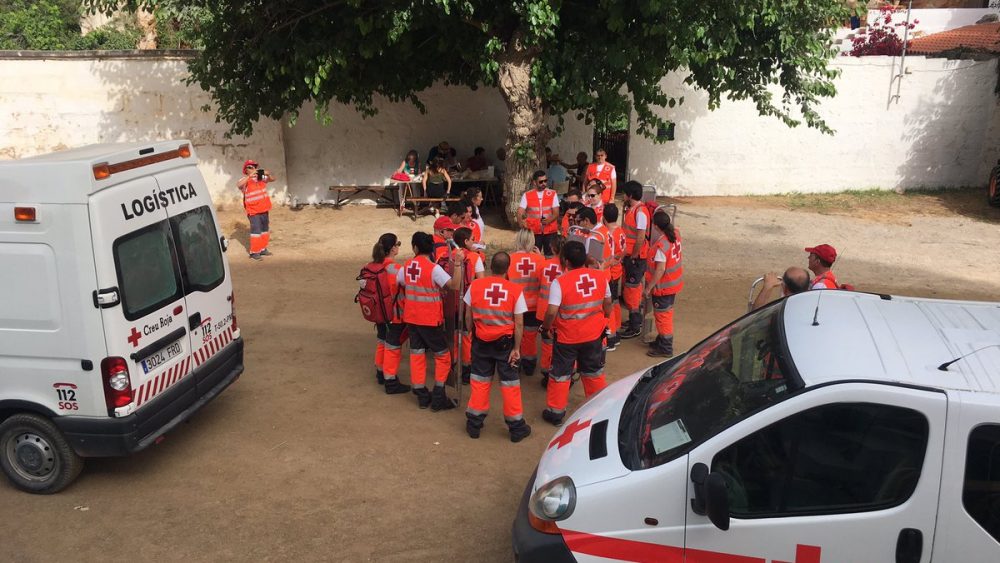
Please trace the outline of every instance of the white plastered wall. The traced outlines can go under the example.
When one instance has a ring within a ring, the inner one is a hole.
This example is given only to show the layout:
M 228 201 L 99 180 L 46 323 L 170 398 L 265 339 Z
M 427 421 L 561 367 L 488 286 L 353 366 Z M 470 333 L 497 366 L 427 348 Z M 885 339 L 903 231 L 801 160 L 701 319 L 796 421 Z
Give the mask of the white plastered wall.
M 867 188 L 900 189 L 983 185 L 998 152 L 997 131 L 997 61 L 956 61 L 908 57 L 898 100 L 889 103 L 892 57 L 842 58 L 833 64 L 844 72 L 836 82 L 838 96 L 823 100 L 819 112 L 836 133 L 830 136 L 804 126 L 789 128 L 775 118 L 759 118 L 752 103 L 724 100 L 719 110 L 707 111 L 707 94 L 683 85 L 679 76 L 673 74 L 664 80 L 665 90 L 685 97 L 685 103 L 664 115 L 677 122 L 674 141 L 659 145 L 633 135 L 630 147 L 629 169 L 634 179 L 657 185 L 662 195 L 732 195 L 798 192 L 820 192 Z
M 184 83 L 188 75 L 185 61 L 180 59 L 10 59 L 0 60 L 0 159 L 19 158 L 95 143 L 146 141 L 187 138 L 193 142 L 199 157 L 199 167 L 217 203 L 236 202 L 240 196 L 235 187 L 244 159 L 254 158 L 270 169 L 280 181 L 273 183 L 276 199 L 283 202 L 287 179 L 281 125 L 275 121 L 259 122 L 252 136 L 225 138 L 226 124 L 215 123 L 215 114 L 201 111 L 202 106 L 211 102 L 206 92 Z

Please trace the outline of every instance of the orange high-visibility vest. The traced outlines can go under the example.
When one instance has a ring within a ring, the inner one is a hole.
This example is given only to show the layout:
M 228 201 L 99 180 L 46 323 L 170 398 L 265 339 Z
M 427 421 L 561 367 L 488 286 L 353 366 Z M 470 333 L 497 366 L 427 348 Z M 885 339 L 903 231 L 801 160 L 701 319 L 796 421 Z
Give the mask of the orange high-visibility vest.
M 504 336 L 513 335 L 515 330 L 514 319 L 514 308 L 522 292 L 521 288 L 516 284 L 498 276 L 491 276 L 475 280 L 470 287 L 470 295 L 471 309 L 475 330 L 475 335 L 479 340 L 492 342 Z
M 461 226 L 471 229 L 472 235 L 472 240 L 477 243 L 481 242 L 482 234 L 479 224 L 473 220 Z
M 432 274 L 435 264 L 423 255 L 419 255 L 407 261 L 403 267 L 403 296 L 404 300 L 402 320 L 407 323 L 425 326 L 437 326 L 443 323 L 443 310 L 441 292 L 440 288 L 434 283 Z
M 561 222 L 561 233 L 564 238 L 568 236 L 569 226 L 570 228 L 569 219 L 570 215 L 567 213 L 563 215 Z
M 815 277 L 810 283 L 810 288 L 814 287 L 817 283 L 822 283 L 826 289 L 840 289 L 840 288 L 831 270 Z
M 607 284 L 607 275 L 599 270 L 587 268 L 579 268 L 565 273 L 558 278 L 562 298 L 554 324 L 557 342 L 571 344 L 592 342 L 602 335 L 608 322 L 603 311 L 603 305 Z
M 507 273 L 508 279 L 521 287 L 529 311 L 536 309 L 539 289 L 539 283 L 536 274 L 546 260 L 540 254 L 521 252 L 515 252 L 510 254 L 511 261 Z
M 646 283 L 654 283 L 652 291 L 653 296 L 661 296 L 677 294 L 683 287 L 683 273 L 681 239 L 679 232 L 675 231 L 677 240 L 672 244 L 666 236 L 662 236 L 652 248 L 647 262 Z M 655 259 L 657 250 L 662 251 L 666 257 L 666 268 L 659 280 L 652 280 L 656 268 Z
M 613 241 L 610 240 L 610 234 L 607 228 L 604 224 L 598 224 L 592 231 L 591 238 L 597 240 L 603 244 L 602 263 L 607 261 L 612 255 L 612 251 Z
M 613 256 L 620 258 L 624 255 L 625 249 L 625 236 L 624 231 L 620 226 L 616 226 L 614 230 L 610 233 L 609 239 Z M 621 278 L 623 274 L 623 268 L 620 263 L 613 266 L 609 269 L 611 280 L 616 280 Z
M 272 204 L 266 189 L 267 183 L 263 181 L 258 181 L 255 176 L 249 179 L 246 184 L 243 191 L 243 202 L 247 215 L 256 215 L 268 212 L 271 208 Z
M 646 258 L 648 250 L 648 242 L 644 236 L 640 237 L 640 231 L 637 226 L 636 214 L 643 213 L 646 217 L 647 229 L 651 227 L 651 219 L 648 211 L 645 206 L 640 202 L 633 201 L 632 205 L 626 213 L 623 222 L 622 229 L 625 235 L 625 255 L 631 255 L 636 244 L 640 244 L 639 258 Z M 637 239 L 642 238 L 641 242 Z
M 395 296 L 396 296 L 398 289 L 397 278 L 397 274 L 400 266 L 392 258 L 386 257 L 383 262 L 389 279 L 389 294 Z M 399 314 L 401 309 L 402 296 L 399 296 L 396 304 L 393 308 L 393 318 L 389 321 L 393 323 L 398 323 L 402 322 Z
M 547 214 L 554 213 L 553 206 L 556 200 L 556 193 L 554 190 L 546 189 L 542 191 L 534 190 L 526 192 L 526 217 L 525 224 L 534 234 L 548 234 L 557 232 L 558 226 L 555 221 L 542 226 L 542 219 Z
M 601 195 L 602 202 L 606 205 L 611 199 L 612 176 L 615 170 L 614 165 L 606 161 L 603 165 L 602 169 L 598 173 L 598 164 L 594 163 L 588 164 L 584 186 L 592 179 L 599 179 L 605 187 Z
M 548 296 L 552 281 L 564 273 L 558 255 L 544 261 L 541 267 L 536 274 L 539 286 L 539 291 L 535 311 L 537 320 L 544 320 L 548 305 Z
M 447 240 L 436 234 L 432 235 L 434 252 L 433 255 L 434 261 L 440 263 L 443 258 L 447 258 L 450 254 L 449 244 Z

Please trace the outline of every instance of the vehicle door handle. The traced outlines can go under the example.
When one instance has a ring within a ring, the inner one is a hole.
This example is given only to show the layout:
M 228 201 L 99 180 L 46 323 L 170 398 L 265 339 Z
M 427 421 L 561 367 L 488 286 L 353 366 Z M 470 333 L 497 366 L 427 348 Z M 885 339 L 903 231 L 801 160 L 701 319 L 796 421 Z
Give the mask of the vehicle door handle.
M 919 563 L 922 555 L 922 531 L 912 528 L 905 528 L 900 531 L 897 541 L 895 563 Z
M 201 315 L 199 311 L 189 316 L 189 330 L 193 330 L 198 327 L 201 323 Z

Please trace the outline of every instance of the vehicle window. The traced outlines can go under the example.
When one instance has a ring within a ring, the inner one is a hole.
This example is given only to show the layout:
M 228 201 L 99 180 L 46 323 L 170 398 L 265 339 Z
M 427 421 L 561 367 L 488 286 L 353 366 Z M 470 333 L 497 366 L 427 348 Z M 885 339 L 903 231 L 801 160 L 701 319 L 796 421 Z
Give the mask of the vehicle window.
M 158 309 L 171 302 L 183 297 L 181 284 L 175 264 L 173 245 L 166 221 L 161 221 L 118 238 L 113 244 L 113 250 L 124 313 L 127 320 L 136 320 Z
M 642 401 L 634 401 L 636 412 L 627 406 L 623 411 L 620 440 L 623 445 L 623 460 L 630 468 L 639 469 L 658 466 L 682 455 L 699 443 L 709 438 L 750 414 L 787 397 L 801 385 L 787 375 L 794 369 L 786 355 L 780 328 L 782 307 L 771 306 L 741 319 L 696 346 L 675 364 L 659 373 L 645 389 Z M 626 455 L 628 451 L 635 450 L 634 441 L 638 444 L 635 456 Z
M 815 408 L 796 414 L 746 437 L 718 453 L 712 461 L 712 471 L 721 473 L 727 482 L 731 515 L 740 518 L 753 518 L 810 515 L 878 510 L 898 505 L 906 501 L 914 491 L 920 475 L 927 443 L 929 427 L 927 419 L 919 412 L 906 408 L 868 403 L 838 403 Z
M 210 209 L 206 206 L 201 207 L 170 218 L 170 222 L 178 248 L 179 260 L 185 293 L 189 294 L 195 291 L 209 291 L 217 286 L 223 281 L 225 274 L 219 239 Z
M 971 432 L 968 443 L 963 491 L 963 505 L 968 514 L 996 540 L 1000 542 L 1000 425 L 984 425 L 976 428 Z

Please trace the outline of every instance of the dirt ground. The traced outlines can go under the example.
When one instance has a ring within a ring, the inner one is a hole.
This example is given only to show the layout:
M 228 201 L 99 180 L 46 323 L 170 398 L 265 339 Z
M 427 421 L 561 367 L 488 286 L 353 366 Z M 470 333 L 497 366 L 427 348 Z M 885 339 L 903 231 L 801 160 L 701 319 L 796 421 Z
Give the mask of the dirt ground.
M 432 218 L 397 218 L 393 210 L 349 206 L 342 209 L 275 209 L 271 219 L 273 256 L 258 264 L 245 258 L 246 218 L 231 209 L 220 214 L 224 233 L 236 241 L 228 251 L 238 298 L 237 314 L 246 344 L 246 372 L 236 384 L 161 444 L 130 458 L 89 460 L 78 481 L 62 493 L 48 497 L 28 495 L 0 483 L 0 501 L 8 528 L 1 544 L 4 559 L 16 561 L 87 560 L 179 560 L 510 561 L 510 525 L 523 488 L 554 429 L 539 419 L 545 397 L 536 377 L 524 380 L 525 413 L 535 433 L 520 444 L 509 443 L 499 411 L 498 391 L 481 440 L 466 438 L 462 408 L 440 413 L 417 409 L 412 395 L 385 396 L 375 384 L 372 363 L 374 332 L 352 302 L 357 286 L 354 278 L 379 234 L 392 230 L 405 240 L 417 229 L 430 230 Z M 962 193 L 930 195 L 931 200 L 896 197 L 815 203 L 793 198 L 714 198 L 680 200 L 677 220 L 684 237 L 685 287 L 676 304 L 677 345 L 685 349 L 745 311 L 749 283 L 764 272 L 806 262 L 803 247 L 824 242 L 836 245 L 842 256 L 834 268 L 841 280 L 866 290 L 933 297 L 996 300 L 1000 297 L 999 210 L 985 209 L 985 198 Z M 653 363 L 633 340 L 609 355 L 607 370 L 611 381 Z M 513 233 L 499 230 L 497 217 L 488 217 L 487 239 L 496 246 L 508 246 Z M 582 401 L 582 390 L 574 386 L 571 409 Z

